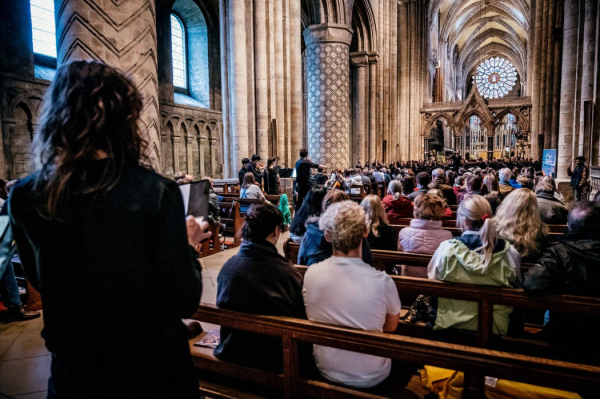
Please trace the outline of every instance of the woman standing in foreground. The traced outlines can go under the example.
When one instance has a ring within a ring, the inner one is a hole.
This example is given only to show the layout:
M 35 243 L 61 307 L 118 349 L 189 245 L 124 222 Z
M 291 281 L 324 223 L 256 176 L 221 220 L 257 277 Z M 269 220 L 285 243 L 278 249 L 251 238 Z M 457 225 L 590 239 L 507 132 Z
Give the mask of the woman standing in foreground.
M 44 102 L 44 110 L 33 145 L 37 171 L 15 185 L 9 200 L 9 212 L 18 249 L 29 279 L 42 296 L 45 326 L 42 335 L 53 358 L 47 398 L 195 398 L 199 393 L 182 319 L 193 314 L 199 303 L 202 290 L 200 266 L 194 258 L 194 247 L 211 234 L 202 232 L 208 227 L 206 221 L 199 226 L 192 217 L 185 219 L 183 201 L 177 184 L 146 168 L 145 145 L 138 126 L 142 103 L 141 96 L 134 84 L 117 70 L 102 63 L 78 61 L 62 66 L 58 71 Z

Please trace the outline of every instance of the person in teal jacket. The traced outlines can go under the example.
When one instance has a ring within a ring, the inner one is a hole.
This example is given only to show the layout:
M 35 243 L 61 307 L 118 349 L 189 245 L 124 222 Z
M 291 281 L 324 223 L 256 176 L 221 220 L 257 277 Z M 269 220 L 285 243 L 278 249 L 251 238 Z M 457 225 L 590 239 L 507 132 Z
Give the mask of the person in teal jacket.
M 283 218 L 283 224 L 289 228 L 290 225 L 292 220 L 291 215 L 289 208 L 289 206 L 288 199 L 286 194 L 281 194 L 279 203 L 279 207 L 278 207 L 282 214 Z
M 516 249 L 505 239 L 498 237 L 492 219 L 492 210 L 487 200 L 480 195 L 467 195 L 460 205 L 457 212 L 457 226 L 463 231 L 462 236 L 445 241 L 438 248 L 428 266 L 428 278 L 447 282 L 502 287 L 521 287 L 520 256 Z M 442 298 L 438 298 L 437 313 L 433 330 L 452 328 L 478 330 L 478 304 L 474 302 Z M 509 318 L 513 308 L 494 304 L 493 333 L 507 335 Z

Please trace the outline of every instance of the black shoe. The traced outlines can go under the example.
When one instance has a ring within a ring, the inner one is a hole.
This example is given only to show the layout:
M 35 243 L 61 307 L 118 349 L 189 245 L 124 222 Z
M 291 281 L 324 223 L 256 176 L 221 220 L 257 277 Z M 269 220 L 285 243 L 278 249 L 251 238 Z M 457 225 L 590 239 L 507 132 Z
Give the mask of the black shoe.
M 19 306 L 8 309 L 5 314 L 4 318 L 9 321 L 23 321 L 35 319 L 40 317 L 40 313 L 36 311 L 30 311 L 25 309 L 23 305 Z

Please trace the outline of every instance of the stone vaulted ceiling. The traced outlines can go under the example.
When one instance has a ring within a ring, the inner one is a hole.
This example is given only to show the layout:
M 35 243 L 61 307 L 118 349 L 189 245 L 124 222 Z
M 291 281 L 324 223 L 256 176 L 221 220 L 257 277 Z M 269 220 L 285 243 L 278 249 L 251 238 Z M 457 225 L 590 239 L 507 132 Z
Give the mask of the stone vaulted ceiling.
M 458 56 L 457 66 L 463 83 L 470 79 L 474 69 L 487 58 L 499 56 L 509 60 L 516 68 L 522 80 L 525 80 L 527 65 L 527 40 L 530 23 L 530 5 L 528 0 L 432 0 L 432 18 L 439 18 L 439 34 L 438 41 L 439 45 L 447 45 L 453 59 L 457 50 Z

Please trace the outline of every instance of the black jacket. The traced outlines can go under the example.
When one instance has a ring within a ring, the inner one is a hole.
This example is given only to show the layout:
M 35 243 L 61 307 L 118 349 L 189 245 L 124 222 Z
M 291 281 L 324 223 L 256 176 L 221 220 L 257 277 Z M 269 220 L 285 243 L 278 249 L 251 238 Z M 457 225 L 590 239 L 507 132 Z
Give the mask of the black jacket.
M 567 224 L 568 208 L 552 194 L 541 192 L 536 194 L 539 212 L 543 222 L 549 224 Z
M 272 244 L 266 241 L 260 242 L 243 241 L 239 252 L 225 263 L 218 276 L 217 305 L 221 308 L 250 314 L 306 318 L 302 293 L 302 277 L 296 270 L 292 262 L 280 255 Z M 244 365 L 275 371 L 282 371 L 282 348 L 280 339 L 262 335 L 258 335 L 222 327 L 220 343 L 213 353 L 220 359 Z
M 246 167 L 247 171 L 253 174 L 256 182 L 257 183 L 262 186 L 262 180 L 263 176 L 261 172 L 259 172 L 259 171 L 252 162 L 249 162 Z
M 600 297 L 600 241 L 585 237 L 568 236 L 563 241 L 547 249 L 542 256 L 528 272 L 524 279 L 524 290 L 530 295 L 561 294 L 596 297 Z M 550 312 L 550 322 L 545 326 L 550 340 L 568 346 L 583 348 L 585 352 L 597 356 L 600 352 L 600 345 L 597 339 L 597 332 L 600 328 L 600 317 L 596 317 Z
M 384 223 L 381 223 L 378 228 L 378 237 L 371 230 L 367 238 L 370 249 L 397 251 L 397 245 L 393 230 L 390 226 Z
M 33 192 L 35 174 L 22 180 L 13 188 L 9 204 L 9 213 L 21 259 L 32 285 L 41 292 L 44 309 L 44 329 L 42 333 L 48 349 L 60 359 L 68 359 L 82 367 L 90 364 L 115 370 L 138 369 L 137 377 L 146 378 L 148 386 L 154 386 L 161 381 L 152 381 L 153 370 L 159 368 L 165 375 L 169 370 L 186 368 L 193 373 L 187 338 L 187 329 L 180 320 L 195 313 L 200 300 L 202 285 L 200 265 L 194 258 L 192 248 L 188 245 L 182 196 L 176 183 L 143 167 L 127 167 L 116 187 L 97 198 L 87 195 L 74 198 L 69 205 L 70 213 L 60 221 L 44 219 L 36 209 L 42 200 Z M 92 161 L 86 169 L 93 179 L 100 175 L 105 161 Z M 125 370 L 122 379 L 128 378 Z
M 244 178 L 246 173 L 248 173 L 248 170 L 244 167 L 242 167 L 238 172 L 238 177 L 240 185 L 240 187 L 243 183 Z

